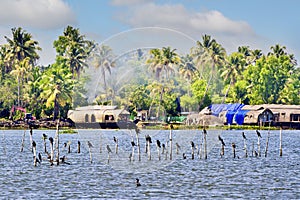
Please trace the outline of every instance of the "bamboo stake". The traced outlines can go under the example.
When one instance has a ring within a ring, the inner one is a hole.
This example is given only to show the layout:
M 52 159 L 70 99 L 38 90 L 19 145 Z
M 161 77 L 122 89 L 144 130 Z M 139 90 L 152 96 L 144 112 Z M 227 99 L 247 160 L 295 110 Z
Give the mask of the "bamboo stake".
M 166 148 L 165 144 L 162 144 L 162 154 L 164 154 L 166 149 Z
M 192 161 L 194 158 L 194 154 L 195 146 L 193 141 L 191 141 L 191 145 L 192 157 Z
M 219 134 L 218 138 L 221 143 L 221 150 L 220 155 L 221 157 L 224 156 L 225 150 L 225 145 L 224 141 Z
M 92 158 L 92 154 L 91 149 L 93 146 L 91 142 L 89 141 L 87 141 L 89 152 L 90 159 L 90 163 L 92 163 L 93 159 Z
M 261 135 L 259 131 L 256 130 L 256 131 L 258 138 L 258 144 L 257 142 L 258 148 L 258 155 L 260 158 L 261 155 L 260 142 Z
M 32 143 L 33 151 L 34 165 L 35 166 L 37 166 L 37 160 L 36 147 L 36 143 L 34 140 Z
M 108 164 L 110 161 L 110 155 L 112 152 L 112 151 L 109 146 L 108 144 L 106 147 L 107 148 L 108 156 Z
M 44 132 L 42 138 L 43 139 L 44 147 L 44 152 L 47 153 L 49 153 L 47 151 L 46 142 L 47 136 Z
M 33 131 L 31 126 L 30 129 L 30 135 L 29 133 L 30 139 L 30 148 L 33 153 L 33 145 L 32 147 L 33 141 L 32 137 Z
M 79 140 L 78 142 L 77 145 L 78 143 L 77 148 L 77 153 L 80 153 L 81 148 L 81 144 Z
M 206 141 L 207 132 L 205 128 L 203 129 L 204 137 L 204 158 L 207 159 L 207 139 Z
M 267 157 L 268 147 L 270 134 L 270 131 L 268 131 L 267 139 L 266 143 L 265 156 L 266 157 Z
M 24 147 L 25 137 L 26 130 L 25 129 L 23 135 L 22 140 L 20 152 L 23 152 Z
M 180 147 L 181 148 L 179 144 L 178 143 L 174 144 L 176 145 L 176 153 L 178 156 L 179 152 Z
M 232 148 L 233 154 L 233 158 L 236 158 L 236 147 L 235 143 L 232 143 Z
M 115 137 L 113 137 L 115 144 L 115 153 L 118 154 L 118 139 Z
M 252 141 L 252 157 L 254 157 L 254 141 Z
M 132 136 L 131 144 L 132 148 L 132 151 L 130 155 L 131 157 L 130 162 L 131 160 L 134 161 L 134 151 L 135 151 L 134 147 L 136 146 L 134 140 L 133 142 L 133 138 Z
M 56 133 L 56 149 L 57 153 L 56 158 L 57 165 L 59 165 L 59 159 L 60 161 L 59 157 L 60 155 L 59 144 L 59 126 L 60 120 L 57 120 Z
M 150 143 L 152 143 L 152 141 L 150 135 L 148 135 L 146 136 L 147 148 L 148 156 L 148 160 L 151 160 L 151 152 Z
M 161 160 L 160 154 L 161 144 L 159 140 L 157 140 L 156 143 L 158 156 L 158 160 Z
M 172 160 L 172 134 L 173 126 L 171 123 L 170 128 L 169 140 L 170 144 L 170 160 Z
M 280 139 L 279 150 L 280 154 L 279 152 L 280 158 L 282 155 L 282 127 L 280 127 Z
M 134 130 L 136 131 L 136 137 L 137 145 L 136 143 L 137 147 L 138 155 L 138 160 L 141 161 L 140 146 L 139 138 L 139 134 L 140 130 L 138 129 Z
M 247 139 L 244 132 L 242 132 L 243 139 L 244 141 L 244 145 L 245 157 L 247 158 L 248 157 L 247 146 Z
M 50 145 L 50 151 L 51 149 L 50 156 L 50 161 L 51 165 L 53 165 L 54 157 L 54 150 L 53 143 L 54 141 L 52 137 L 49 137 Z

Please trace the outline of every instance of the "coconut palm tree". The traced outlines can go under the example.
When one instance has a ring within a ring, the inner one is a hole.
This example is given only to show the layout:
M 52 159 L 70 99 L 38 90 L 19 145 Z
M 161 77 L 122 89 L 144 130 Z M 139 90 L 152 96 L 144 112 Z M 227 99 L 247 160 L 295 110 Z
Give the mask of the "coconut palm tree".
M 282 55 L 286 55 L 287 54 L 286 51 L 286 47 L 284 46 L 282 46 L 278 44 L 275 45 L 270 47 L 271 50 L 272 51 L 267 54 L 270 55 L 275 55 L 277 58 Z
M 199 77 L 199 72 L 195 66 L 192 56 L 189 55 L 189 54 L 185 55 L 187 56 L 181 57 L 179 67 L 179 74 L 184 78 L 190 82 L 196 77 Z
M 39 58 L 37 51 L 42 49 L 38 46 L 38 42 L 32 39 L 32 35 L 21 29 L 23 28 L 20 27 L 18 28 L 11 28 L 12 32 L 13 38 L 11 39 L 6 36 L 5 37 L 8 43 L 9 48 L 6 57 L 6 63 L 12 67 L 16 61 L 20 61 L 28 57 L 29 59 L 29 63 L 32 65 L 36 64 L 35 63 Z
M 203 63 L 210 63 L 211 65 L 211 71 L 209 79 L 205 90 L 204 96 L 205 98 L 211 83 L 211 82 L 216 73 L 217 73 L 216 68 L 223 65 L 225 58 L 226 54 L 225 50 L 220 44 L 215 41 L 217 40 L 210 38 L 212 37 L 208 35 L 204 35 L 203 37 L 202 35 L 202 42 L 198 41 L 197 42 L 197 46 L 193 48 L 192 49 L 192 55 L 195 56 L 197 63 L 196 62 L 196 66 L 203 65 Z M 204 101 L 204 97 L 200 102 L 200 107 L 201 107 Z
M 48 69 L 46 71 L 44 75 L 42 75 L 40 82 L 40 89 L 42 90 L 41 94 L 41 98 L 46 102 L 46 107 L 48 108 L 53 106 L 54 108 L 53 118 L 55 121 L 59 115 L 59 110 L 60 106 L 63 106 L 67 104 L 65 103 L 72 103 L 73 89 L 75 85 L 75 81 L 72 77 L 73 75 L 69 69 L 62 63 L 55 63 Z
M 237 80 L 241 75 L 246 65 L 246 59 L 242 53 L 235 52 L 228 56 L 226 60 L 226 64 L 224 68 L 220 69 L 221 73 L 221 77 L 225 79 L 224 80 L 228 82 L 229 79 L 229 84 L 222 102 L 223 103 L 225 102 L 226 98 L 231 87 L 235 84 Z
M 18 85 L 18 91 L 17 95 L 18 95 L 17 105 L 20 106 L 21 106 L 20 98 L 21 92 L 21 88 L 20 88 L 23 82 L 24 82 L 24 77 L 25 79 L 29 72 L 29 70 L 30 72 L 32 67 L 30 63 L 30 59 L 31 58 L 27 57 L 26 58 L 20 61 L 16 61 L 14 69 L 10 72 L 10 74 L 16 77 Z
M 92 54 L 92 65 L 97 69 L 99 69 L 103 79 L 103 88 L 105 92 L 106 97 L 108 97 L 108 92 L 106 76 L 108 72 L 109 76 L 111 73 L 112 68 L 113 68 L 116 66 L 115 55 L 114 55 L 112 50 L 109 46 L 103 45 L 101 45 L 101 46 L 95 49 L 95 50 Z M 108 98 L 105 99 L 108 100 Z
M 76 29 L 70 26 L 67 26 L 64 31 L 62 36 L 61 37 L 60 35 L 58 40 L 54 41 L 54 47 L 55 47 L 59 57 L 62 57 L 66 62 L 66 64 L 70 69 L 73 75 L 73 78 L 77 77 L 79 80 L 81 71 L 83 71 L 85 67 L 88 67 L 87 62 L 87 60 L 90 54 L 94 47 L 94 43 L 90 41 L 85 39 L 85 36 L 80 34 L 79 29 Z

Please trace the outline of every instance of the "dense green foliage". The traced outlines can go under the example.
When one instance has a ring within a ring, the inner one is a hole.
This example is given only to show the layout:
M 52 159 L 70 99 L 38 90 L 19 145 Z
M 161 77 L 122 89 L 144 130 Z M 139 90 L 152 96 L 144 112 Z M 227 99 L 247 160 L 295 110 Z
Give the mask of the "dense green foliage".
M 165 47 L 148 50 L 138 49 L 118 58 L 109 46 L 99 45 L 89 40 L 75 28 L 68 26 L 53 44 L 57 53 L 55 61 L 48 66 L 36 66 L 40 49 L 38 41 L 33 39 L 31 34 L 20 28 L 12 28 L 12 38 L 5 36 L 7 43 L 0 46 L 0 65 L 1 69 L 0 82 L 0 99 L 1 117 L 9 117 L 11 108 L 15 105 L 24 108 L 38 118 L 48 118 L 67 117 L 67 111 L 72 108 L 90 104 L 115 105 L 126 108 L 134 117 L 139 110 L 149 110 L 150 116 L 157 118 L 180 115 L 179 102 L 181 107 L 181 111 L 198 111 L 212 103 L 231 103 L 260 104 L 268 103 L 281 104 L 299 104 L 300 84 L 300 73 L 295 57 L 286 51 L 286 47 L 275 44 L 266 55 L 257 49 L 252 50 L 247 46 L 238 47 L 237 51 L 228 55 L 222 45 L 208 35 L 204 35 L 201 41 L 196 42 L 195 47 L 191 47 L 190 54 L 180 55 L 170 47 Z M 99 78 L 98 85 L 93 85 L 95 92 L 93 102 L 88 102 L 87 94 L 91 79 Z M 94 76 L 84 73 L 89 67 L 95 69 Z

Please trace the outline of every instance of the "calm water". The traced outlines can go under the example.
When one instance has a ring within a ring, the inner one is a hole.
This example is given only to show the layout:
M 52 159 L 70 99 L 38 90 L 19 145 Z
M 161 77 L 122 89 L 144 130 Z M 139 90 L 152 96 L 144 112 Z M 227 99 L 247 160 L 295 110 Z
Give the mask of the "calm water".
M 248 158 L 244 158 L 242 131 L 216 131 L 208 130 L 207 142 L 208 160 L 200 159 L 196 149 L 195 159 L 191 160 L 191 140 L 200 150 L 201 138 L 201 131 L 173 131 L 173 161 L 166 160 L 160 149 L 161 160 L 159 161 L 155 143 L 158 138 L 164 145 L 168 141 L 169 131 L 142 131 L 139 136 L 141 148 L 141 162 L 137 161 L 137 149 L 134 150 L 134 161 L 129 162 L 129 155 L 132 151 L 130 143 L 132 139 L 136 142 L 136 133 L 125 130 L 111 131 L 80 130 L 77 134 L 60 134 L 61 156 L 65 155 L 70 165 L 64 164 L 51 166 L 47 160 L 43 160 L 42 164 L 34 168 L 33 163 L 33 155 L 30 149 L 29 131 L 26 131 L 24 152 L 20 152 L 21 144 L 24 131 L 16 130 L 7 130 L 0 133 L 0 199 L 100 199 L 104 198 L 119 199 L 192 199 L 210 199 L 214 198 L 219 199 L 300 199 L 300 131 L 283 131 L 283 156 L 279 158 L 279 131 L 271 131 L 269 140 L 268 157 L 264 156 L 268 131 L 261 131 L 261 157 L 252 157 L 252 145 L 254 141 L 254 150 L 258 151 L 257 144 L 257 137 L 255 131 L 245 131 L 247 139 Z M 48 131 L 34 130 L 33 139 L 37 144 L 37 150 L 46 158 L 43 148 L 42 134 L 46 133 L 49 137 L 54 137 L 56 131 Z M 151 161 L 145 152 L 145 134 L 152 136 L 151 153 Z M 220 158 L 220 143 L 217 138 L 220 133 L 226 144 L 224 157 Z M 237 146 L 236 150 L 238 158 L 233 158 L 231 143 L 235 142 Z M 64 142 L 71 142 L 71 153 L 67 153 L 63 146 Z M 91 149 L 92 163 L 90 161 L 90 156 L 86 141 L 90 141 L 94 145 Z M 118 137 L 118 154 L 115 153 L 115 144 L 112 136 Z M 81 153 L 77 154 L 77 141 L 81 141 Z M 140 178 L 141 187 L 135 187 L 135 178 Z M 174 143 L 178 143 L 181 147 L 177 155 Z M 106 145 L 109 145 L 113 153 L 108 155 Z M 182 160 L 182 153 L 186 153 L 187 159 Z M 47 148 L 50 152 L 49 142 L 47 139 Z

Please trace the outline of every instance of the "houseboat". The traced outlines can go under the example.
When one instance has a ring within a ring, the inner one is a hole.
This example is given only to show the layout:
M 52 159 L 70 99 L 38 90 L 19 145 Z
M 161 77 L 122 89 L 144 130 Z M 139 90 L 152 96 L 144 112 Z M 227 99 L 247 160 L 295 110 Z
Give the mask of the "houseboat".
M 89 106 L 79 107 L 74 110 L 68 110 L 68 119 L 72 122 L 73 126 L 79 129 L 86 129 L 90 128 L 95 129 L 135 129 L 136 127 L 135 123 L 129 120 L 130 113 L 123 109 L 118 109 L 114 106 L 93 105 L 95 106 Z

